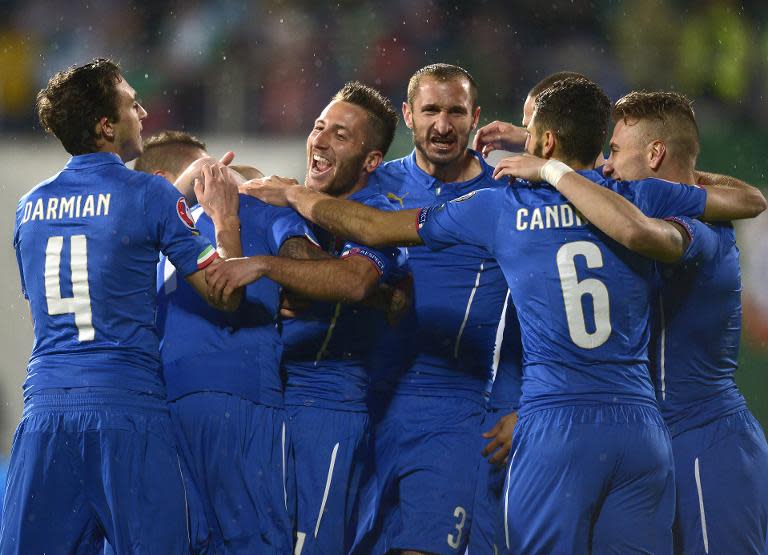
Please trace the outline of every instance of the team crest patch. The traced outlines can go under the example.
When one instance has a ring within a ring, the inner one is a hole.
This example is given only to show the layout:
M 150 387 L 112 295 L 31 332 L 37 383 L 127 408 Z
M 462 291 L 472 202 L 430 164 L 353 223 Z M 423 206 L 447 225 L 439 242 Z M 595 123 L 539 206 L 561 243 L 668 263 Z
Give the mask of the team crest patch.
M 477 194 L 477 190 L 473 191 L 472 191 L 453 200 L 452 202 L 462 202 L 470 199 Z
M 185 199 L 184 197 L 180 197 L 177 202 L 176 209 L 179 217 L 186 227 L 193 231 L 197 231 L 194 220 L 192 217 Z

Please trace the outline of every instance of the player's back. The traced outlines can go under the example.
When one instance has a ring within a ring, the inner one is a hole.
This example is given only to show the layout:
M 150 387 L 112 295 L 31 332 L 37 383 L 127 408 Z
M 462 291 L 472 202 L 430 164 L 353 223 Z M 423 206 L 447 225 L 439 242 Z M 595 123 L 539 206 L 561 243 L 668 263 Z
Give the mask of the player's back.
M 154 268 L 160 248 L 165 248 L 189 273 L 215 254 L 207 241 L 194 237 L 199 247 L 190 251 L 188 241 L 168 219 L 168 205 L 175 205 L 181 222 L 187 217 L 186 206 L 178 193 L 165 179 L 128 170 L 116 155 L 104 152 L 74 157 L 60 173 L 39 185 L 21 199 L 17 212 L 15 242 L 25 295 L 29 300 L 34 323 L 35 339 L 25 389 L 25 397 L 46 388 L 106 386 L 161 395 L 165 392 L 159 373 L 158 338 L 154 327 L 155 293 Z M 193 233 L 184 227 L 187 237 Z
M 158 310 L 157 324 L 161 339 L 161 352 L 163 371 L 170 401 L 197 391 L 216 391 L 234 394 L 265 405 L 282 407 L 282 388 L 278 367 L 283 346 L 276 327 L 279 302 L 279 285 L 265 277 L 247 285 L 242 303 L 236 311 L 229 313 L 212 308 L 179 276 L 167 257 L 163 256 L 157 268 Z M 277 256 L 283 241 L 293 236 L 302 236 L 308 231 L 303 221 L 293 210 L 269 206 L 252 197 L 240 195 L 241 240 L 244 256 Z M 199 204 L 190 211 L 202 235 L 215 242 L 215 230 L 211 218 L 206 215 Z
M 456 245 L 439 253 L 432 252 L 426 247 L 408 247 L 408 259 L 414 280 L 413 289 L 414 317 L 402 325 L 406 329 L 399 344 L 387 350 L 393 353 L 403 353 L 403 344 L 407 344 L 412 355 L 410 367 L 405 376 L 394 376 L 390 371 L 387 379 L 397 392 L 436 395 L 461 396 L 481 402 L 490 382 L 495 338 L 507 289 L 498 264 L 483 251 L 473 245 Z M 478 189 L 504 186 L 492 178 L 493 169 L 475 153 L 482 168 L 480 175 L 468 181 L 447 184 L 429 175 L 418 167 L 414 153 L 404 158 L 388 162 L 374 172 L 370 179 L 370 186 L 376 188 L 398 209 L 419 208 L 453 200 Z
M 562 195 L 550 186 L 519 182 L 505 189 L 480 191 L 472 197 L 436 208 L 437 214 L 421 213 L 426 222 L 421 234 L 427 244 L 438 247 L 461 239 L 483 247 L 498 260 L 505 274 L 519 318 L 525 355 L 522 406 L 525 412 L 546 406 L 623 402 L 656 406 L 648 372 L 648 326 L 653 268 L 651 261 L 628 251 L 582 219 Z M 699 215 L 703 209 L 704 191 L 655 180 L 631 183 L 604 180 L 598 172 L 588 171 L 584 175 L 626 197 L 650 216 Z M 478 223 L 475 228 L 466 228 L 469 221 Z
M 660 290 L 655 298 L 651 358 L 657 400 L 672 435 L 744 409 L 746 404 L 735 382 L 741 326 L 741 274 L 734 230 L 732 224 L 716 224 L 707 227 L 710 243 L 700 258 L 676 265 L 659 265 Z

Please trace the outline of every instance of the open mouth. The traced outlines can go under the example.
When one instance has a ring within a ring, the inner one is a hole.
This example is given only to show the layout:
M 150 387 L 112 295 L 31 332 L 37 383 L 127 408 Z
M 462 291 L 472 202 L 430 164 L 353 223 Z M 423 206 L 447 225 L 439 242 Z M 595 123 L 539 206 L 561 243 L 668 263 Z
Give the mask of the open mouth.
M 313 153 L 312 158 L 310 172 L 313 177 L 320 177 L 331 171 L 333 167 L 333 162 L 329 159 L 317 153 Z
M 430 143 L 436 150 L 443 151 L 447 151 L 453 148 L 457 140 L 453 137 L 446 137 L 432 136 L 430 139 Z

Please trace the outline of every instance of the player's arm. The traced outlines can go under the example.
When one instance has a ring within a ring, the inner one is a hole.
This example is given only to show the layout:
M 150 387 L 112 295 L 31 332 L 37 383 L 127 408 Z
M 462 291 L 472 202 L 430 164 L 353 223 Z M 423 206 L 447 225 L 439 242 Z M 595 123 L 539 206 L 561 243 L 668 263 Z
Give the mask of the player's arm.
M 200 204 L 206 213 L 213 221 L 219 258 L 213 260 L 205 270 L 200 270 L 186 277 L 191 286 L 212 306 L 222 310 L 233 311 L 239 306 L 243 296 L 243 290 L 240 286 L 224 291 L 217 290 L 212 287 L 206 275 L 214 267 L 222 263 L 223 259 L 242 257 L 242 247 L 240 237 L 240 222 L 238 214 L 239 198 L 237 190 L 233 184 L 228 181 L 219 165 L 204 165 L 202 169 L 202 179 L 195 179 L 195 193 Z
M 757 188 L 733 177 L 708 172 L 696 171 L 695 174 L 698 184 L 704 187 L 707 191 L 707 203 L 702 219 L 708 221 L 728 221 L 738 219 L 754 218 L 767 209 L 768 205 L 762 192 Z
M 272 205 L 292 207 L 303 216 L 336 235 L 347 238 L 359 243 L 375 247 L 390 245 L 416 245 L 422 243 L 418 233 L 417 221 L 419 210 L 383 211 L 356 202 L 338 199 L 329 196 L 299 185 L 293 180 L 272 176 L 267 178 L 249 181 L 240 186 L 240 192 L 257 198 Z
M 498 121 L 494 121 L 478 129 L 475 135 L 472 148 L 486 156 L 491 152 L 495 150 L 501 150 L 512 151 L 524 147 L 528 134 L 526 129 L 507 122 Z
M 604 233 L 627 248 L 644 256 L 667 263 L 677 262 L 684 254 L 690 239 L 684 228 L 678 224 L 646 216 L 639 208 L 618 194 L 593 182 L 574 171 L 566 165 L 556 160 L 547 161 L 529 154 L 504 158 L 496 167 L 493 177 L 511 176 L 536 181 L 543 180 L 549 182 L 563 194 L 584 217 Z
M 216 295 L 229 296 L 235 288 L 242 287 L 263 277 L 269 278 L 295 294 L 318 300 L 351 303 L 362 301 L 378 286 L 379 272 L 372 262 L 363 256 L 350 256 L 343 258 L 331 258 L 324 260 L 299 260 L 278 256 L 254 256 L 227 260 L 210 269 L 208 273 L 208 281 Z

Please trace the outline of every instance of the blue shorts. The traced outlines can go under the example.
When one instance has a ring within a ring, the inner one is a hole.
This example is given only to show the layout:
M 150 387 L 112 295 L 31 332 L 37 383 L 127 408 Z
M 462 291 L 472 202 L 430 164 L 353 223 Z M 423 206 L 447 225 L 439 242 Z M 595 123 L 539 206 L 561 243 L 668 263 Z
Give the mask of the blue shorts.
M 492 464 L 486 460 L 479 463 L 477 485 L 473 508 L 473 517 L 468 546 L 470 555 L 496 554 L 501 552 L 504 542 L 502 520 L 502 503 L 506 473 L 506 465 Z M 487 411 L 481 428 L 482 432 L 490 430 L 500 418 L 513 410 L 492 409 Z
M 185 491 L 166 401 L 143 395 L 82 393 L 76 391 L 53 395 L 37 395 L 28 401 L 14 438 L 0 532 L 0 554 L 65 553 L 101 553 L 105 538 L 119 554 L 149 553 L 188 554 L 189 550 Z
M 235 395 L 213 392 L 201 392 L 182 397 L 169 404 L 181 455 L 198 490 L 215 550 L 231 554 L 276 553 L 290 554 L 292 550 L 292 524 L 289 512 L 288 486 L 289 463 L 288 440 L 283 410 L 258 404 Z
M 393 550 L 414 550 L 437 554 L 454 555 L 465 551 L 471 522 L 478 467 L 482 460 L 481 452 L 483 443 L 481 424 L 485 410 L 479 403 L 461 398 L 395 395 L 383 414 L 377 414 L 374 432 L 376 479 L 380 488 L 376 495 L 380 504 L 369 539 L 362 545 L 372 545 L 365 551 L 378 555 Z
M 332 553 L 348 553 L 355 539 L 359 518 L 362 488 L 370 469 L 370 422 L 367 413 L 334 410 L 316 407 L 286 406 L 295 462 L 295 477 L 297 496 L 297 538 L 295 555 L 308 555 Z
M 703 426 L 680 433 L 672 439 L 677 487 L 677 509 L 674 530 L 675 553 L 730 553 L 763 555 L 766 551 L 766 535 L 768 531 L 768 446 L 762 429 L 748 409 L 723 417 Z
M 523 416 L 517 423 L 507 475 L 503 505 L 503 519 L 506 553 L 568 553 L 650 553 L 661 555 L 672 552 L 672 525 L 675 507 L 675 492 L 672 453 L 668 432 L 661 416 L 655 407 L 617 404 L 561 407 L 541 410 Z

